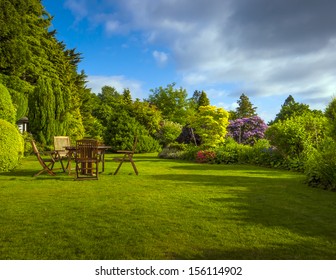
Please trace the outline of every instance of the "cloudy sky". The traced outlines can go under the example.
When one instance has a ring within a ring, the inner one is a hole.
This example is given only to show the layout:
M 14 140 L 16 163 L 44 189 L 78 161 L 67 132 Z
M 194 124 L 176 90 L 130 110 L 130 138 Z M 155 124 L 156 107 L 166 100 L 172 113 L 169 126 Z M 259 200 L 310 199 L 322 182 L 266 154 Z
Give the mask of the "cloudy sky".
M 336 1 L 328 0 L 284 0 L 280 1 L 262 0 L 67 0 L 63 1 L 43 0 L 44 5 L 49 13 L 54 16 L 53 28 L 57 30 L 59 40 L 64 41 L 69 48 L 75 48 L 83 57 L 79 70 L 84 70 L 88 77 L 88 85 L 95 93 L 99 93 L 102 86 L 110 85 L 121 91 L 124 88 L 129 88 L 134 98 L 147 98 L 151 89 L 175 82 L 177 86 L 185 88 L 191 96 L 195 90 L 205 90 L 212 104 L 229 110 L 234 108 L 241 93 L 245 93 L 257 108 L 257 113 L 267 121 L 273 119 L 289 93 L 299 102 L 308 103 L 312 109 L 323 109 L 336 94 L 336 15 Z

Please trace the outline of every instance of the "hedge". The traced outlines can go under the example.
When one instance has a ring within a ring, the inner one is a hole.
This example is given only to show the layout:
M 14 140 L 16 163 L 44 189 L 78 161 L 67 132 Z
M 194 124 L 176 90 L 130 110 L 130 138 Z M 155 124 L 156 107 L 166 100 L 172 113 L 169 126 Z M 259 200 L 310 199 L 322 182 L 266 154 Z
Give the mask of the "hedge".
M 8 171 L 14 169 L 18 164 L 20 160 L 24 153 L 24 143 L 23 138 L 16 127 L 10 123 L 5 120 L 0 119 L 0 171 Z

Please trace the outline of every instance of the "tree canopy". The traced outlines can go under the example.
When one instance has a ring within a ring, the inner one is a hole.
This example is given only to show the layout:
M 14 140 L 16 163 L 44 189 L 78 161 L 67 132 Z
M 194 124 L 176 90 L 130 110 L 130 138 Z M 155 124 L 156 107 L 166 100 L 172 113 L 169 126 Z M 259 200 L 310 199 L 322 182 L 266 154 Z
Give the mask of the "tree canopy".
M 176 89 L 175 87 L 175 83 L 171 83 L 173 84 L 168 84 L 166 88 L 161 87 L 157 88 L 151 90 L 152 94 L 149 97 L 147 101 L 151 104 L 155 105 L 162 113 L 164 119 L 173 121 L 181 124 L 185 124 L 188 113 L 189 106 L 187 100 L 187 94 L 186 90 L 182 88 Z
M 80 112 L 81 100 L 80 96 L 85 90 L 85 74 L 77 72 L 77 66 L 81 59 L 79 54 L 73 49 L 67 49 L 64 43 L 57 40 L 54 31 L 50 31 L 52 17 L 47 13 L 39 0 L 0 0 L 0 79 L 10 92 L 16 112 L 16 120 L 25 115 L 30 115 L 30 129 L 37 140 L 45 144 L 50 144 L 52 140 L 52 134 L 56 133 L 70 135 L 76 138 L 83 136 L 84 129 Z
M 274 120 L 269 123 L 271 124 L 275 123 L 279 121 L 283 121 L 290 118 L 295 115 L 300 116 L 298 115 L 302 115 L 310 110 L 309 105 L 301 103 L 295 101 L 292 95 L 289 95 L 286 99 L 281 107 L 280 111 L 276 116 Z

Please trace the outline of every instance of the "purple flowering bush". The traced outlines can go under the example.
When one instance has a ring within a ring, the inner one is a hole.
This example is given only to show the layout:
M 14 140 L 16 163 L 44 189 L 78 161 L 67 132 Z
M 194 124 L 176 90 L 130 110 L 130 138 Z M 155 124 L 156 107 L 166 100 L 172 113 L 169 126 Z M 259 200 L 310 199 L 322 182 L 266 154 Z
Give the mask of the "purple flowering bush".
M 257 140 L 265 138 L 264 137 L 265 132 L 268 127 L 265 123 L 261 118 L 257 116 L 253 116 L 253 117 L 238 119 L 230 121 L 230 122 L 227 128 L 228 132 L 228 136 L 232 137 L 235 141 L 239 143 L 244 144 L 254 145 Z

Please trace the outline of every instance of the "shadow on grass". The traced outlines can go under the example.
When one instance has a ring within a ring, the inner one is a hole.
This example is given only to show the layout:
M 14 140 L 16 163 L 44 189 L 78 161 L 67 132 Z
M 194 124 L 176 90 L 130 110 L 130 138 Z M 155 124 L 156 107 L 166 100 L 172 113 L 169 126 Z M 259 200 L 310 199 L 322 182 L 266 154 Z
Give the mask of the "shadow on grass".
M 215 170 L 219 170 L 223 171 L 230 170 L 235 170 L 239 171 L 243 170 L 244 172 L 248 171 L 252 174 L 257 173 L 270 173 L 268 172 L 276 173 L 280 173 L 285 171 L 287 170 L 283 170 L 279 169 L 280 170 L 272 169 L 267 167 L 255 166 L 251 165 L 231 164 L 204 164 L 186 163 L 188 164 L 177 166 L 172 166 L 171 169 L 181 170 L 192 171 L 196 171 Z M 292 172 L 295 174 L 297 173 Z
M 46 173 L 44 173 L 38 176 L 34 177 L 34 173 L 35 174 L 40 171 L 39 170 L 25 169 L 15 169 L 15 170 L 8 172 L 0 172 L 0 180 L 16 180 L 16 178 L 25 178 L 33 180 L 71 180 L 75 179 L 71 176 L 70 176 L 65 173 L 58 170 L 54 171 L 56 175 L 57 176 L 52 176 Z
M 195 253 L 193 256 L 188 253 L 184 254 L 174 254 L 171 256 L 175 259 L 184 260 L 253 260 L 310 260 L 312 256 L 308 253 L 304 254 L 302 252 L 302 248 L 310 248 L 311 244 L 308 242 L 300 242 L 298 243 L 288 244 L 285 246 L 282 244 L 274 244 L 267 246 L 264 248 L 248 248 L 238 248 L 234 249 L 230 248 L 226 249 L 225 248 L 219 249 L 206 249 L 204 250 L 200 249 L 201 253 Z M 325 260 L 334 260 L 335 258 L 334 254 L 322 247 L 318 248 L 311 249 L 312 255 L 319 256 L 318 259 Z
M 179 161 L 181 162 L 185 162 L 186 161 L 178 160 L 162 159 L 157 157 L 149 156 L 143 156 L 135 154 L 133 158 L 134 160 L 134 162 L 160 162 L 171 163 L 175 163 Z M 105 157 L 105 162 L 114 162 L 118 163 L 113 159 L 117 158 L 121 158 L 124 156 L 120 154 L 116 154 L 111 157 L 110 155 L 107 157 Z
M 296 179 L 291 177 L 268 177 L 267 170 L 265 175 L 261 171 L 259 176 L 250 177 L 246 176 L 235 176 L 223 174 L 218 175 L 194 174 L 196 175 L 184 174 L 158 175 L 152 175 L 155 180 L 163 180 L 179 182 L 181 189 L 186 188 L 205 189 L 204 203 L 207 203 L 211 207 L 215 207 L 219 209 L 231 209 L 225 218 L 230 220 L 249 225 L 261 225 L 265 227 L 286 229 L 301 236 L 314 237 L 320 237 L 331 241 L 336 239 L 336 223 L 332 217 L 332 215 L 336 210 L 335 204 L 323 202 L 323 198 L 328 194 L 322 190 L 310 189 L 300 182 L 300 178 Z M 318 199 L 312 193 L 308 194 L 309 191 L 315 192 L 319 192 Z

